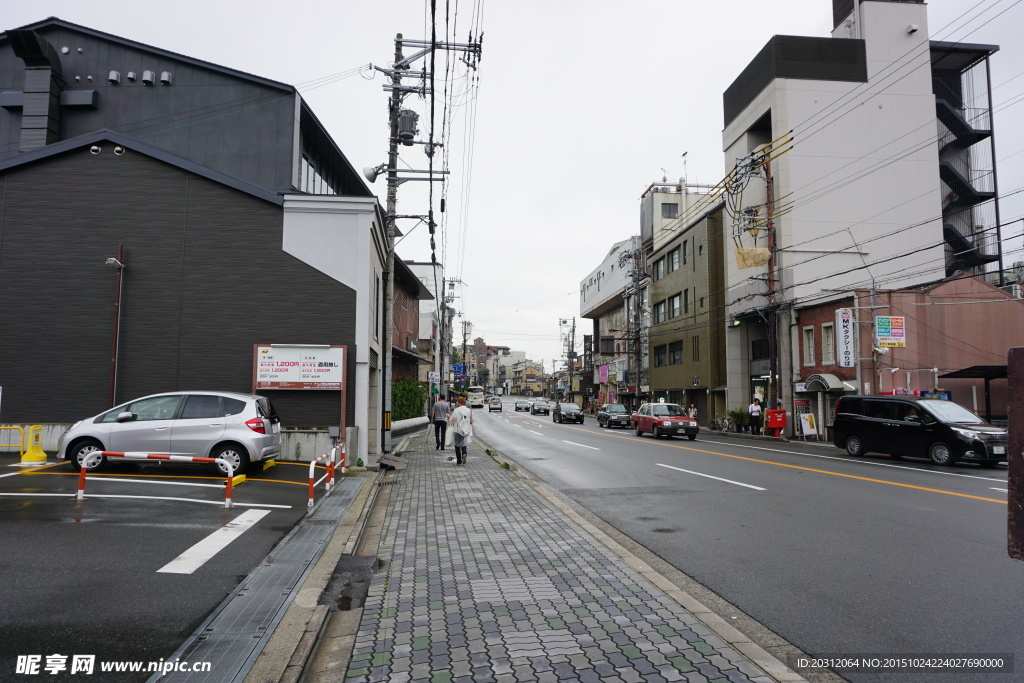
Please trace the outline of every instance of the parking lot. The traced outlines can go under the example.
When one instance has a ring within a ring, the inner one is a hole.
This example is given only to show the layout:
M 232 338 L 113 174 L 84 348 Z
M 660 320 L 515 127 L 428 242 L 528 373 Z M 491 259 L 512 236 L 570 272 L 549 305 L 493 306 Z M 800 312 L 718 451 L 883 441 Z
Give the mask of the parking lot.
M 233 487 L 233 508 L 224 508 L 225 480 L 209 465 L 119 462 L 88 476 L 83 500 L 75 499 L 80 477 L 63 462 L 22 469 L 15 454 L 1 454 L 0 463 L 0 577 L 4 584 L 5 608 L 0 615 L 0 678 L 11 678 L 19 656 L 95 655 L 97 661 L 153 661 L 170 656 L 214 608 L 220 604 L 307 512 L 309 463 L 279 463 L 265 471 L 252 471 L 245 482 Z M 149 674 L 125 675 L 104 680 L 145 680 Z M 81 680 L 65 672 L 46 676 L 52 680 Z

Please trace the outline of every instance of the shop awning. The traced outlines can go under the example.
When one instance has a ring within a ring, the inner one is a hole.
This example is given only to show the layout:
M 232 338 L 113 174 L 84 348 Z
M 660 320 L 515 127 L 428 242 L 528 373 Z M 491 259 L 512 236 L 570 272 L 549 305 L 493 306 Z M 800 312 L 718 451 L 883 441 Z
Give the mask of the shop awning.
M 978 365 L 939 375 L 943 379 L 984 379 L 985 403 L 986 421 L 992 422 L 991 397 L 990 382 L 994 379 L 1008 379 L 1008 365 Z
M 851 392 L 856 391 L 855 387 L 845 382 L 835 375 L 830 373 L 820 373 L 809 376 L 804 382 L 806 392 L 807 391 L 842 392 Z

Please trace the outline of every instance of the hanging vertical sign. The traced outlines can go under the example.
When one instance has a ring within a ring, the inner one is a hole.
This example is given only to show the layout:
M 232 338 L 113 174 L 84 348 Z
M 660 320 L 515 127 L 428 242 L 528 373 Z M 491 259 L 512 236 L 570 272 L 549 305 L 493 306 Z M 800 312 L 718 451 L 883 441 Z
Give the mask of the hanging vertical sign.
M 879 347 L 906 347 L 906 337 L 905 316 L 875 316 L 876 337 Z
M 851 368 L 855 366 L 855 347 L 854 343 L 855 333 L 854 310 L 849 308 L 840 308 L 835 311 L 836 318 L 835 325 L 836 360 L 839 367 Z

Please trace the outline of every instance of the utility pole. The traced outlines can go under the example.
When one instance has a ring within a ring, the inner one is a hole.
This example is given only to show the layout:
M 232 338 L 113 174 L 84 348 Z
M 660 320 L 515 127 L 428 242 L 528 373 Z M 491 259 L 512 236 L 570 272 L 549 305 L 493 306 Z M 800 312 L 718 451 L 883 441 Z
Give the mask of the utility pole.
M 461 44 L 420 40 L 405 40 L 399 32 L 395 39 L 394 65 L 391 70 L 373 67 L 391 77 L 384 89 L 392 91 L 389 106 L 390 133 L 387 165 L 365 168 L 363 173 L 371 183 L 386 167 L 388 180 L 385 223 L 387 242 L 387 250 L 384 277 L 385 318 L 384 323 L 382 357 L 383 385 L 383 412 L 381 446 L 383 452 L 391 452 L 392 373 L 394 282 L 394 256 L 396 229 L 397 189 L 399 185 L 410 180 L 435 181 L 442 180 L 447 171 L 439 171 L 440 176 L 435 178 L 433 170 L 421 171 L 406 169 L 402 173 L 426 173 L 426 177 L 400 176 L 398 166 L 398 142 L 408 145 L 414 144 L 418 114 L 410 110 L 402 110 L 402 100 L 406 94 L 415 93 L 425 96 L 433 93 L 427 86 L 428 73 L 426 69 L 420 72 L 411 72 L 410 67 L 413 62 L 439 49 L 463 51 L 472 57 L 472 61 L 464 60 L 473 69 L 481 51 L 481 42 Z M 402 77 L 420 78 L 424 81 L 418 86 L 402 86 Z M 403 54 L 404 44 L 420 50 L 407 58 Z M 428 155 L 432 155 L 434 143 L 432 138 L 425 143 Z M 427 222 L 433 236 L 432 207 Z M 423 220 L 423 216 L 412 216 Z

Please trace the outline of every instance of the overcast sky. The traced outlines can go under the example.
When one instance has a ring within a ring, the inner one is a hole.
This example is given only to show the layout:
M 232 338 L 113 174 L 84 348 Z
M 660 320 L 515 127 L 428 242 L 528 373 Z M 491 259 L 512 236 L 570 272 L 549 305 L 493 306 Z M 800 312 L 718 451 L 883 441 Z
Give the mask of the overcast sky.
M 462 280 L 455 306 L 489 344 L 509 346 L 550 367 L 565 350 L 559 339 L 559 319 L 577 317 L 577 343 L 592 325 L 579 319 L 579 284 L 616 242 L 639 232 L 639 196 L 651 182 L 684 176 L 691 182 L 716 183 L 726 171 L 721 142 L 723 91 L 774 34 L 829 36 L 832 27 L 831 0 L 730 0 L 708 3 L 695 0 L 611 2 L 604 0 L 494 0 L 476 5 L 448 0 L 460 43 L 475 24 L 484 30 L 482 59 L 475 74 L 460 66 L 450 87 L 460 94 L 453 108 L 446 218 L 437 239 L 437 258 L 447 264 L 447 276 Z M 31 3 L 5 3 L 2 30 L 53 17 L 297 86 L 356 169 L 385 162 L 388 142 L 385 76 L 366 73 L 330 79 L 370 63 L 386 67 L 393 58 L 395 33 L 411 38 L 429 38 L 425 0 L 389 0 L 385 2 L 179 0 L 175 3 L 140 5 L 117 0 L 41 0 Z M 1024 104 L 1010 104 L 1024 97 L 1023 0 L 947 0 L 929 5 L 931 39 L 997 44 L 1003 49 L 992 59 L 1000 190 L 1004 195 L 1024 186 L 1024 135 L 1019 124 Z M 398 255 L 407 260 L 430 261 L 426 228 L 405 220 Z M 399 189 L 399 214 L 421 214 L 427 211 L 426 183 L 406 183 Z M 1023 193 L 1002 202 L 1003 223 L 1024 215 Z M 422 147 L 402 147 L 402 160 L 408 168 L 427 169 Z M 427 129 L 427 103 L 414 95 L 406 104 L 424 114 L 420 128 Z M 386 186 L 383 177 L 373 187 L 384 203 Z M 1019 252 L 1007 257 L 1008 265 L 1023 258 Z M 1019 222 L 1003 235 L 1022 233 Z M 443 22 L 445 2 L 438 0 L 438 14 Z M 444 69 L 439 57 L 437 89 Z

